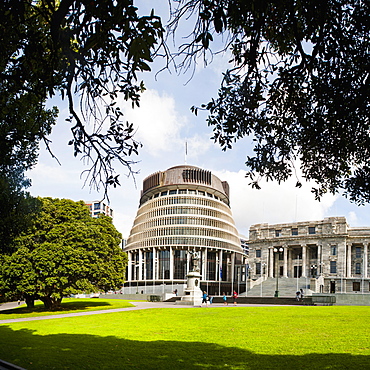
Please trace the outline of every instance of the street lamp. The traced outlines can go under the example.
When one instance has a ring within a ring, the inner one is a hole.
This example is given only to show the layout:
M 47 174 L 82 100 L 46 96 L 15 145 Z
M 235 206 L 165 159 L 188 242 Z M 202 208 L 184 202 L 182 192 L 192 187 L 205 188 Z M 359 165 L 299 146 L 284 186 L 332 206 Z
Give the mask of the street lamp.
M 276 262 L 276 267 L 275 271 L 276 277 L 276 288 L 275 292 L 274 297 L 279 297 L 278 279 L 279 274 L 278 273 L 278 257 L 280 254 L 284 249 L 281 247 L 277 248 L 276 246 L 273 250 L 274 253 L 277 253 L 276 258 L 275 256 Z
M 262 290 L 263 280 L 264 270 L 266 266 L 266 263 L 262 263 L 261 266 L 261 290 L 260 295 L 262 298 L 263 294 Z

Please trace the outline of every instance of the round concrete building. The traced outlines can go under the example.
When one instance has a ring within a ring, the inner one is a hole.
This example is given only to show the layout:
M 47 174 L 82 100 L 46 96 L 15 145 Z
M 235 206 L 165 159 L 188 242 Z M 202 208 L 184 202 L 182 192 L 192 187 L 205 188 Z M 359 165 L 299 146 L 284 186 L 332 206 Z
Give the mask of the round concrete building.
M 245 291 L 245 257 L 234 221 L 231 213 L 229 197 L 229 185 L 208 171 L 194 166 L 183 165 L 150 175 L 144 180 L 139 207 L 131 232 L 124 249 L 129 258 L 125 287 L 125 292 L 164 293 L 176 290 L 181 294 L 185 286 L 188 272 L 192 269 L 191 251 L 200 252 L 201 289 L 206 290 L 213 295 L 230 294 L 234 289 L 241 293 Z

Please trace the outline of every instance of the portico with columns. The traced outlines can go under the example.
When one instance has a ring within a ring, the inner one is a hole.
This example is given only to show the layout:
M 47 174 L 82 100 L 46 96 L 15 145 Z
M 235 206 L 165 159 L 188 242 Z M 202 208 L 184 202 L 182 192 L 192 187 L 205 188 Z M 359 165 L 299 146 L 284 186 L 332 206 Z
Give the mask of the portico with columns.
M 315 279 L 319 279 L 324 291 L 331 292 L 357 292 L 370 293 L 369 258 L 370 228 L 351 228 L 344 217 L 330 217 L 320 221 L 313 221 L 271 225 L 267 224 L 251 225 L 248 243 L 249 247 L 249 263 L 251 271 L 251 278 L 255 280 L 259 278 L 307 278 L 313 285 Z M 260 266 L 266 264 L 266 276 L 262 276 Z

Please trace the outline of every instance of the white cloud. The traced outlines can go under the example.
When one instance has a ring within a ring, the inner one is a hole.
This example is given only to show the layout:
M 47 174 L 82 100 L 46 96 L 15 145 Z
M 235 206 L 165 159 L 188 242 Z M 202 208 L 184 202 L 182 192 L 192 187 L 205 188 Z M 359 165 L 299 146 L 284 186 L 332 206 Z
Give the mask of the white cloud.
M 349 212 L 347 218 L 347 222 L 351 225 L 356 225 L 358 221 L 358 219 L 357 215 L 354 211 L 350 211 L 352 212 Z
M 201 157 L 211 148 L 213 144 L 211 140 L 209 139 L 209 135 L 203 135 L 203 136 L 196 134 L 186 140 L 188 148 L 187 152 L 188 154 L 188 158 L 193 161 Z
M 161 94 L 154 90 L 146 90 L 141 99 L 139 108 L 132 109 L 125 101 L 125 117 L 129 122 L 133 122 L 138 129 L 136 134 L 135 139 L 141 142 L 144 146 L 144 150 L 149 154 L 156 156 L 163 152 L 168 152 L 175 149 L 183 141 L 180 137 L 180 131 L 186 122 L 186 118 L 180 115 L 176 110 L 174 98 L 164 93 Z
M 324 218 L 326 212 L 335 202 L 336 196 L 330 195 L 325 195 L 321 202 L 315 201 L 314 196 L 311 192 L 311 186 L 308 184 L 303 184 L 302 188 L 296 188 L 294 179 L 291 179 L 286 182 L 279 185 L 277 182 L 271 182 L 261 181 L 260 185 L 262 189 L 260 190 L 253 189 L 249 184 L 249 180 L 245 178 L 245 171 L 241 170 L 238 172 L 220 171 L 212 171 L 223 181 L 228 181 L 230 188 L 231 207 L 235 222 L 239 232 L 248 237 L 249 226 L 253 224 L 263 223 L 267 223 L 271 224 L 313 220 L 320 220 Z

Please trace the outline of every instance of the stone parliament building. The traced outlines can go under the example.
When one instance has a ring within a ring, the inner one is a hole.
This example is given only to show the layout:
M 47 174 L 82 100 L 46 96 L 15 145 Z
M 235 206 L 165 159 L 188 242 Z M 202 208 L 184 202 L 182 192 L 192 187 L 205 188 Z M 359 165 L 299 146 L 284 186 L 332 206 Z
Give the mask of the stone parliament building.
M 198 252 L 200 256 L 201 289 L 212 295 L 230 294 L 235 289 L 240 295 L 261 296 L 273 296 L 275 290 L 281 296 L 294 296 L 296 289 L 303 288 L 306 295 L 335 293 L 340 294 L 370 293 L 369 262 L 370 228 L 349 227 L 345 217 L 330 217 L 323 220 L 277 224 L 255 224 L 250 227 L 248 238 L 239 235 L 232 216 L 229 197 L 229 185 L 208 171 L 194 166 L 181 165 L 151 174 L 144 180 L 137 214 L 124 250 L 128 256 L 128 264 L 123 291 L 128 294 L 142 292 L 148 294 L 169 294 L 176 290 L 180 295 L 184 290 L 188 273 L 192 270 L 191 253 Z M 281 289 L 275 289 L 275 282 Z
M 306 287 L 313 293 L 369 293 L 369 260 L 370 228 L 349 227 L 345 217 L 330 217 L 320 221 L 288 223 L 271 225 L 267 224 L 257 224 L 250 227 L 248 244 L 249 248 L 249 274 L 252 281 L 259 279 L 263 281 L 269 278 L 277 278 L 282 281 L 286 278 L 305 278 L 309 281 Z

